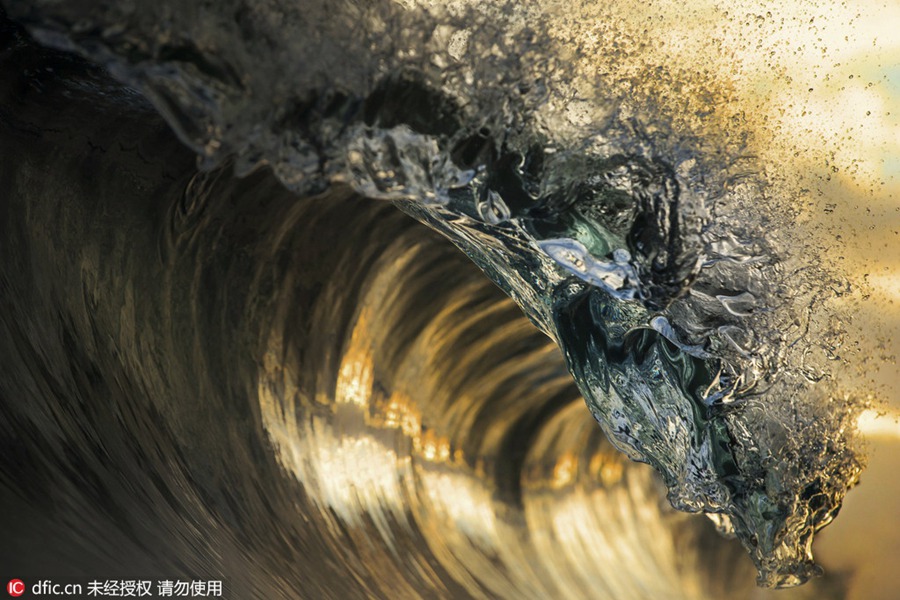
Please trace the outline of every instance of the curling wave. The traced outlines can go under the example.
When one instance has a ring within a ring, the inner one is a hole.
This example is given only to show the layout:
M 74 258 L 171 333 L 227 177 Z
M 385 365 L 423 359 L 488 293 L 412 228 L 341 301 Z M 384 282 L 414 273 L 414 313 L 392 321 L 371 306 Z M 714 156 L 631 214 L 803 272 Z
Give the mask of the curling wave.
M 818 291 L 760 230 L 766 205 L 748 211 L 762 185 L 731 167 L 611 111 L 576 135 L 558 124 L 553 94 L 577 75 L 554 62 L 557 50 L 546 34 L 512 20 L 502 30 L 481 12 L 406 11 L 392 5 L 291 8 L 219 7 L 213 16 L 176 3 L 143 5 L 102 14 L 80 3 L 9 3 L 7 7 L 47 44 L 81 51 L 133 89 L 70 55 L 37 49 L 14 24 L 4 25 L 4 67 L 12 84 L 4 99 L 4 257 L 4 419 L 14 435 L 3 471 L 10 482 L 29 469 L 44 475 L 6 501 L 25 518 L 42 495 L 66 507 L 45 533 L 65 540 L 50 560 L 73 573 L 110 560 L 102 546 L 79 547 L 70 533 L 102 523 L 101 536 L 129 559 L 122 564 L 158 572 L 234 572 L 252 556 L 253 573 L 232 582 L 239 596 L 322 594 L 521 596 L 700 597 L 745 590 L 710 573 L 737 560 L 732 546 L 709 535 L 708 528 L 659 505 L 658 482 L 647 468 L 625 463 L 609 444 L 657 470 L 675 509 L 712 514 L 721 531 L 740 537 L 766 586 L 794 585 L 817 573 L 811 553 L 812 534 L 830 522 L 860 470 L 849 440 L 852 407 L 835 401 L 815 367 L 799 362 L 811 345 L 806 297 Z M 387 200 L 449 239 L 513 300 L 506 299 L 446 244 L 383 201 Z M 198 172 L 192 153 L 173 142 L 155 109 L 203 161 Z M 585 420 L 582 395 L 603 431 Z M 360 39 L 337 34 L 352 21 Z M 61 441 L 32 447 L 27 439 Z M 742 228 L 731 216 L 751 216 Z

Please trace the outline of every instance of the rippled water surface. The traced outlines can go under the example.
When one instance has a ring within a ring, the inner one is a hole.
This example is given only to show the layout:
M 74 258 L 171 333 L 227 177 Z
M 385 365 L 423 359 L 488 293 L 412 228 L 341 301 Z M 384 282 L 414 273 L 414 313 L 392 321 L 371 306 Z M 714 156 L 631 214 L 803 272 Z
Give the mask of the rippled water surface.
M 859 365 L 890 362 L 890 338 L 878 359 L 851 323 L 867 287 L 821 243 L 836 234 L 818 219 L 815 178 L 773 163 L 775 141 L 791 119 L 767 119 L 766 94 L 741 88 L 757 69 L 746 33 L 752 22 L 782 52 L 775 23 L 803 18 L 791 11 L 729 14 L 707 62 L 687 63 L 651 13 L 642 33 L 612 7 L 487 5 L 320 2 L 129 3 L 101 9 L 92 2 L 3 2 L 11 20 L 2 24 L 2 224 L 2 370 L 4 503 L 18 547 L 10 565 L 66 575 L 219 575 L 235 597 L 443 596 L 667 598 L 753 597 L 752 570 L 764 587 L 794 587 L 822 573 L 811 552 L 815 535 L 832 521 L 863 470 L 855 423 L 876 392 L 846 375 Z M 826 180 L 844 168 L 859 187 L 877 180 L 864 153 L 853 159 L 811 146 L 804 156 L 824 156 Z M 847 575 L 838 571 L 794 593 L 844 597 Z M 728 71 L 721 62 L 728 48 L 743 48 L 749 58 Z M 798 148 L 823 133 L 809 126 L 792 139 Z

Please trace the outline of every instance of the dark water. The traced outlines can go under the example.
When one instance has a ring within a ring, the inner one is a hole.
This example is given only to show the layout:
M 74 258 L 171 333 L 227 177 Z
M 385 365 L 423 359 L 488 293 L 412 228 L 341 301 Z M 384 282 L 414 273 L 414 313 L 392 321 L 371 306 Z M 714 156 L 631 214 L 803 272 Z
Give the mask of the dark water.
M 226 577 L 234 597 L 459 596 L 742 597 L 748 574 L 735 545 L 667 507 L 713 514 L 721 531 L 737 535 L 767 586 L 796 585 L 817 572 L 810 550 L 813 534 L 831 521 L 860 468 L 850 444 L 852 406 L 834 399 L 823 365 L 806 359 L 822 344 L 808 306 L 829 278 L 789 254 L 760 182 L 732 165 L 726 149 L 615 113 L 615 99 L 596 99 L 604 116 L 576 134 L 555 127 L 554 96 L 573 77 L 537 20 L 517 21 L 509 6 L 456 14 L 399 11 L 394 5 L 126 5 L 101 11 L 86 3 L 6 3 L 42 42 L 80 52 L 107 69 L 34 44 L 17 25 L 4 24 L 2 132 L 2 359 L 4 513 L 17 548 L 5 548 L 4 562 L 32 575 Z M 628 464 L 612 447 L 656 470 Z

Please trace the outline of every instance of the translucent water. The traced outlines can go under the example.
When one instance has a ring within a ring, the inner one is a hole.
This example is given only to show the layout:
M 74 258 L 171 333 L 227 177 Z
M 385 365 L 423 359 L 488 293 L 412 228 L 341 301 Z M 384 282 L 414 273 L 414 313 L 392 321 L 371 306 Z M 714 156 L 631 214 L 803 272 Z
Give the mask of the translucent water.
M 8 1 L 9 11 L 46 44 L 79 51 L 146 96 L 208 169 L 232 160 L 239 175 L 268 166 L 286 187 L 305 197 L 343 183 L 375 201 L 388 201 L 449 238 L 557 344 L 594 418 L 618 450 L 660 472 L 674 508 L 711 514 L 723 532 L 736 534 L 753 558 L 764 586 L 796 586 L 818 572 L 811 554 L 812 535 L 832 520 L 861 469 L 851 443 L 853 407 L 828 386 L 826 366 L 804 358 L 828 341 L 810 329 L 810 298 L 822 293 L 828 278 L 799 262 L 782 243 L 777 205 L 738 149 L 676 127 L 650 110 L 635 118 L 618 96 L 604 96 L 603 78 L 591 79 L 569 65 L 579 49 L 562 46 L 541 14 L 498 3 L 479 10 L 454 7 L 409 8 L 394 3 L 314 2 L 243 3 L 135 2 L 100 10 L 90 2 Z

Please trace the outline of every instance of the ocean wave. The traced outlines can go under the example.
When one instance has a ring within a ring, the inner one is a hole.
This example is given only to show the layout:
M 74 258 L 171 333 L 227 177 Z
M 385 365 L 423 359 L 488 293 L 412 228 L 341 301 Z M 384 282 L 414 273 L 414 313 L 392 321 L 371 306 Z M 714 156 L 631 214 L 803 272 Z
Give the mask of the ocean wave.
M 8 88 L 3 116 L 6 142 L 4 242 L 5 421 L 17 433 L 4 470 L 10 483 L 29 470 L 42 475 L 8 500 L 29 524 L 39 496 L 62 510 L 43 526 L 49 536 L 96 527 L 105 545 L 71 539 L 50 559 L 60 570 L 80 572 L 120 547 L 124 566 L 162 572 L 237 572 L 241 560 L 258 560 L 253 576 L 233 580 L 241 596 L 294 595 L 301 581 L 306 595 L 362 594 L 512 596 L 713 597 L 728 584 L 705 579 L 712 565 L 733 560 L 733 547 L 710 536 L 708 529 L 659 505 L 658 479 L 612 450 L 653 466 L 676 509 L 710 514 L 722 532 L 738 536 L 767 586 L 797 585 L 818 572 L 811 555 L 812 535 L 832 520 L 861 467 L 851 439 L 857 407 L 837 397 L 824 365 L 808 359 L 830 339 L 812 325 L 811 301 L 832 282 L 830 273 L 801 263 L 777 238 L 779 221 L 763 179 L 727 144 L 628 114 L 617 97 L 559 102 L 581 80 L 539 18 L 503 5 L 481 11 L 407 10 L 392 4 L 229 5 L 139 4 L 99 12 L 87 3 L 8 3 L 8 10 L 45 44 L 82 53 L 117 78 L 70 55 L 36 48 L 15 25 L 4 26 Z M 445 236 L 461 253 L 403 215 L 400 210 Z M 176 144 L 158 113 L 185 145 Z

